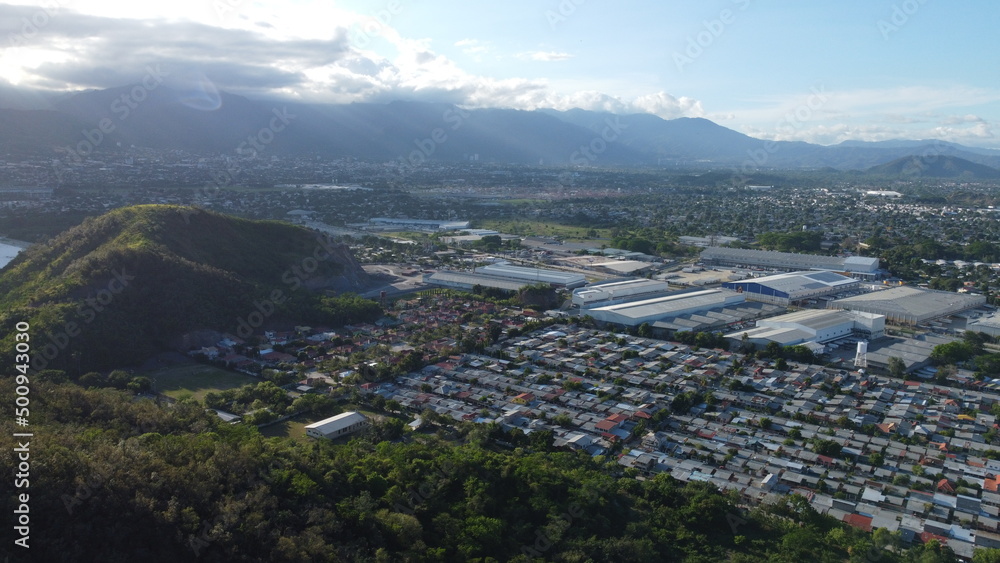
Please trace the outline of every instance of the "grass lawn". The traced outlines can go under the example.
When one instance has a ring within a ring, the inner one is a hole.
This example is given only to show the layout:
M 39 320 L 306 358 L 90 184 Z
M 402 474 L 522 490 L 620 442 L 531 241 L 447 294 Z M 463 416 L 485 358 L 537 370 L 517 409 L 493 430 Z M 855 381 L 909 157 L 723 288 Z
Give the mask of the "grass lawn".
M 188 394 L 198 401 L 202 401 L 208 392 L 225 390 L 261 381 L 256 378 L 197 363 L 190 363 L 162 368 L 142 374 L 155 380 L 155 387 L 157 391 L 176 399 Z
M 531 236 L 545 236 L 550 237 L 559 236 L 568 241 L 579 242 L 594 242 L 594 247 L 599 247 L 602 242 L 608 242 L 602 239 L 610 238 L 610 229 L 594 229 L 596 237 L 588 236 L 590 229 L 586 227 L 565 225 L 554 222 L 528 219 L 512 219 L 502 220 L 483 220 L 475 222 L 480 228 L 491 229 L 504 233 Z
M 306 413 L 294 417 L 280 423 L 270 425 L 260 429 L 262 435 L 268 437 L 273 437 L 292 438 L 301 441 L 307 441 L 305 426 L 312 423 L 327 417 L 317 418 L 311 413 Z

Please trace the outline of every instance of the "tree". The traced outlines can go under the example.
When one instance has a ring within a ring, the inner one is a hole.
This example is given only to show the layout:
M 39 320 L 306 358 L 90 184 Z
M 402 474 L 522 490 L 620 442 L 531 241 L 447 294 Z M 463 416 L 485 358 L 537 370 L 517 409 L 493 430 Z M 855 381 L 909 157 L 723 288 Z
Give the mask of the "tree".
M 876 467 L 881 467 L 884 463 L 884 456 L 881 452 L 876 452 L 869 455 L 869 460 L 870 464 Z
M 121 370 L 113 370 L 108 376 L 107 383 L 111 386 L 117 389 L 125 389 L 130 381 L 132 380 L 132 376 L 127 371 Z
M 898 378 L 903 378 L 905 374 L 906 368 L 905 362 L 901 357 L 893 356 L 888 359 L 888 369 L 891 376 Z
M 560 413 L 553 418 L 553 423 L 564 427 L 572 425 L 573 419 L 569 414 L 565 413 Z
M 104 376 L 97 372 L 89 372 L 82 375 L 79 379 L 79 385 L 86 387 L 102 387 L 106 382 Z
M 813 442 L 813 451 L 818 454 L 830 457 L 836 457 L 840 455 L 842 447 L 842 445 L 832 440 L 829 440 L 816 438 Z
M 1000 563 L 1000 549 L 994 548 L 979 548 L 974 551 L 972 562 L 975 563 Z
M 480 242 L 485 249 L 490 252 L 494 252 L 498 250 L 502 243 L 502 238 L 498 235 L 487 235 L 482 237 Z
M 975 351 L 974 347 L 965 341 L 954 341 L 947 343 L 938 345 L 933 348 L 930 357 L 933 364 L 938 366 L 948 364 L 954 364 L 966 361 L 974 355 Z

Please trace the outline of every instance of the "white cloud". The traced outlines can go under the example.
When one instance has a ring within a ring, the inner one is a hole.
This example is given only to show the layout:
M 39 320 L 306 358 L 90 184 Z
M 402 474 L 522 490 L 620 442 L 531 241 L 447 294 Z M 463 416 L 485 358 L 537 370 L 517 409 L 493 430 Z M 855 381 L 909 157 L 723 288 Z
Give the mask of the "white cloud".
M 638 97 L 633 102 L 632 106 L 641 112 L 654 114 L 667 119 L 682 117 L 703 117 L 705 113 L 700 101 L 687 97 L 677 98 L 663 91 Z
M 527 60 L 547 62 L 561 61 L 573 58 L 574 55 L 565 52 L 547 51 L 536 51 L 532 52 L 526 52 L 518 53 L 516 57 L 523 60 Z
M 469 55 L 480 55 L 491 51 L 492 47 L 490 44 L 476 39 L 463 39 L 456 42 L 454 45 L 459 48 L 465 53 Z
M 757 100 L 745 109 L 733 109 L 739 131 L 757 138 L 788 141 L 802 141 L 827 145 L 849 140 L 877 141 L 903 139 L 938 139 L 975 146 L 998 146 L 995 135 L 996 125 L 974 113 L 960 113 L 962 109 L 1000 102 L 1000 91 L 957 85 L 936 88 L 921 86 L 843 91 L 820 88 L 821 97 L 805 88 L 799 95 Z M 943 111 L 950 108 L 958 111 L 948 114 Z
M 266 14 L 251 1 L 239 10 L 205 19 L 210 24 L 148 15 L 145 19 L 122 19 L 106 14 L 83 14 L 54 18 L 41 35 L 20 50 L 16 59 L 5 52 L 0 78 L 17 80 L 23 87 L 51 90 L 116 87 L 140 81 L 149 65 L 159 65 L 173 77 L 196 76 L 205 87 L 260 98 L 288 98 L 306 102 L 346 103 L 353 102 L 386 102 L 397 99 L 443 102 L 473 107 L 584 109 L 623 113 L 649 112 L 665 118 L 705 115 L 700 101 L 659 91 L 627 99 L 594 90 L 559 91 L 544 79 L 491 77 L 469 72 L 451 59 L 431 49 L 431 39 L 403 37 L 387 18 L 377 19 L 373 15 L 337 11 L 339 27 L 317 26 L 315 17 L 298 28 L 287 19 L 304 15 Z M 465 37 L 453 45 L 474 58 L 494 49 L 488 41 Z M 518 57 L 541 62 L 565 61 L 574 55 L 553 49 L 523 52 Z M 0 5 L 0 23 L 30 17 L 37 8 Z M 262 20 L 273 25 L 260 26 Z M 142 17 L 140 9 L 133 17 Z

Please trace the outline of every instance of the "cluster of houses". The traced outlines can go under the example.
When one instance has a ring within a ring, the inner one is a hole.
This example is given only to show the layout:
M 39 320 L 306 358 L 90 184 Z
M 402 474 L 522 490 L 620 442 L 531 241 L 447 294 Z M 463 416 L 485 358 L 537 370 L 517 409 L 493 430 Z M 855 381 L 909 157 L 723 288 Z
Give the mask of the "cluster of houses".
M 461 327 L 461 334 L 474 334 L 484 337 L 482 326 L 462 325 L 462 315 L 498 315 L 496 322 L 503 329 L 518 328 L 539 315 L 535 312 L 511 307 L 501 307 L 489 302 L 475 301 L 448 295 L 440 295 L 397 302 L 392 317 L 386 317 L 374 323 L 348 325 L 338 332 L 326 327 L 298 327 L 290 331 L 264 331 L 259 344 L 250 345 L 247 340 L 228 333 L 216 344 L 191 350 L 189 355 L 202 357 L 248 375 L 259 375 L 262 370 L 294 365 L 309 370 L 318 370 L 324 360 L 346 357 L 378 345 L 393 347 L 394 353 L 382 360 L 389 364 L 396 364 L 414 347 L 409 344 L 417 334 L 452 327 Z M 418 346 L 430 356 L 455 350 L 459 341 L 450 335 L 422 343 Z M 332 382 L 340 374 L 328 374 Z
M 415 413 L 430 410 L 455 420 L 496 423 L 522 432 L 553 431 L 555 446 L 600 455 L 614 454 L 626 471 L 641 478 L 665 472 L 682 481 L 709 481 L 722 490 L 734 490 L 748 503 L 766 502 L 780 495 L 800 493 L 819 511 L 866 530 L 878 527 L 901 532 L 905 541 L 940 540 L 965 558 L 978 546 L 1000 547 L 1000 460 L 989 459 L 994 447 L 987 442 L 998 428 L 991 407 L 1000 397 L 992 388 L 961 372 L 951 386 L 900 380 L 811 365 L 792 365 L 784 372 L 736 353 L 687 347 L 681 344 L 572 326 L 558 325 L 506 341 L 494 348 L 510 361 L 482 355 L 460 355 L 381 385 L 368 385 L 368 390 L 396 400 Z M 685 413 L 670 411 L 675 398 L 693 396 L 706 399 Z

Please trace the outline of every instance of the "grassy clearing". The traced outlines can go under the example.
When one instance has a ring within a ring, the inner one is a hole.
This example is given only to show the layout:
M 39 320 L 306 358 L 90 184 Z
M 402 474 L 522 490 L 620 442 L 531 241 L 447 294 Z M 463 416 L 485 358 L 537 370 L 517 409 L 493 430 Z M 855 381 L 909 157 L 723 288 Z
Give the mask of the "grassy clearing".
M 593 229 L 586 227 L 565 225 L 548 221 L 514 219 L 512 220 L 484 220 L 478 221 L 480 228 L 490 229 L 505 233 L 526 236 L 560 237 L 568 241 L 579 242 L 594 241 L 596 246 L 600 246 L 600 239 L 606 239 L 611 237 L 610 229 Z
M 162 368 L 142 374 L 154 379 L 156 390 L 175 399 L 188 395 L 199 401 L 203 400 L 206 394 L 213 391 L 217 392 L 259 382 L 256 378 L 196 363 L 190 363 Z
M 305 426 L 327 417 L 322 417 L 318 418 L 309 412 L 292 418 L 282 422 L 264 427 L 260 431 L 263 436 L 269 437 L 292 438 L 299 441 L 307 441 Z
M 395 238 L 418 241 L 427 241 L 431 240 L 429 233 L 416 231 L 391 231 L 387 232 L 376 233 L 379 235 L 390 238 Z

